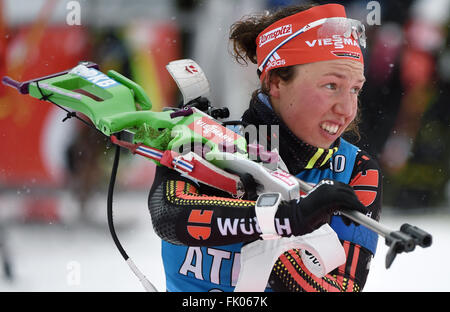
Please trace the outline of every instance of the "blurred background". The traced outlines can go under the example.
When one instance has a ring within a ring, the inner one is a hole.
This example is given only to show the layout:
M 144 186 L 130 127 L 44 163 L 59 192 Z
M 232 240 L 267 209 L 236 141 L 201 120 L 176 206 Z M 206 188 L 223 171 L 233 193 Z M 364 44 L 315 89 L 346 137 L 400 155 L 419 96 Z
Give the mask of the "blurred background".
M 385 245 L 380 238 L 365 291 L 450 291 L 446 280 L 450 275 L 445 259 L 450 255 L 450 105 L 450 0 L 338 1 L 346 6 L 348 16 L 366 22 L 368 45 L 364 52 L 366 83 L 360 99 L 362 118 L 360 126 L 361 139 L 349 138 L 353 143 L 366 150 L 380 162 L 384 176 L 384 203 L 381 221 L 395 229 L 407 221 L 434 234 L 434 246 L 407 255 L 401 254 L 389 270 L 384 269 Z M 111 239 L 106 220 L 106 194 L 114 150 L 108 141 L 75 119 L 64 120 L 67 113 L 48 103 L 20 95 L 16 91 L 0 84 L 0 291 L 144 291 L 122 259 Z M 228 37 L 231 24 L 246 15 L 305 1 L 273 0 L 32 0 L 0 0 L 0 76 L 8 75 L 19 82 L 72 68 L 81 60 L 97 62 L 103 72 L 113 69 L 139 83 L 148 94 L 155 110 L 178 105 L 181 96 L 165 67 L 169 61 L 184 58 L 194 59 L 204 71 L 211 85 L 210 100 L 215 107 L 228 107 L 231 113 L 230 119 L 238 119 L 248 106 L 251 94 L 258 86 L 255 65 L 240 66 L 231 57 Z M 115 220 L 119 237 L 131 257 L 159 290 L 165 291 L 159 240 L 153 231 L 146 200 L 154 175 L 154 165 L 143 158 L 124 153 L 119 169 L 114 206 Z

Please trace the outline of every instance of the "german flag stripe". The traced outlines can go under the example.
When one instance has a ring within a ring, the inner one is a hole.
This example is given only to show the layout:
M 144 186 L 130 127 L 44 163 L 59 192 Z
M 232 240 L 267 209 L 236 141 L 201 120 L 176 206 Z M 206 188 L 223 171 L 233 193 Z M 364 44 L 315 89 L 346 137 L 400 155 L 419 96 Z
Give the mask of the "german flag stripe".
M 295 260 L 296 264 L 300 266 L 302 270 L 306 273 L 308 273 L 309 276 L 308 276 L 310 280 L 314 281 L 315 283 L 320 284 L 320 279 L 315 278 L 315 276 L 305 267 L 303 262 L 299 254 L 297 254 L 296 250 L 294 250 L 292 249 L 286 252 Z
M 378 187 L 379 181 L 379 174 L 378 170 L 370 169 L 372 170 L 367 170 L 363 175 L 363 172 L 358 173 L 355 177 L 350 183 L 351 186 L 363 186 L 374 187 Z
M 350 242 L 346 241 L 344 243 L 345 247 L 346 245 L 345 251 L 346 249 L 347 260 L 345 264 L 345 269 L 344 273 L 349 276 L 352 269 L 353 258 L 354 252 L 354 248 Z
M 357 196 L 359 200 L 363 205 L 367 207 L 371 205 L 375 200 L 377 196 L 378 193 L 376 191 L 362 190 L 356 190 L 354 191 Z
M 345 291 L 348 292 L 353 292 L 354 287 L 354 283 L 353 279 L 348 279 L 347 287 L 346 287 Z
M 358 291 L 359 287 L 357 285 L 354 281 L 359 260 L 360 248 L 360 247 L 361 246 L 352 244 L 353 251 L 353 255 L 350 267 L 349 275 L 350 277 L 348 287 L 348 291 Z
M 198 192 L 196 188 L 196 187 L 191 184 L 188 184 L 189 187 L 187 193 L 190 194 L 198 194 Z
M 340 274 L 337 275 L 336 279 L 339 285 L 344 285 L 344 278 L 346 263 L 345 263 L 340 266 L 339 266 L 338 270 Z M 348 259 L 349 247 L 349 243 L 348 241 L 344 241 L 343 246 L 346 256 L 347 260 Z
M 279 259 L 290 274 L 290 275 L 295 281 L 304 291 L 311 292 L 317 292 L 317 289 L 316 289 L 312 286 L 304 279 L 300 276 L 298 271 L 290 261 L 287 256 L 284 254 L 279 257 Z
M 180 200 L 186 201 L 185 204 L 202 205 L 216 205 L 238 207 L 251 207 L 255 205 L 254 201 L 212 196 L 203 195 L 192 193 L 192 185 L 183 181 L 177 181 L 171 180 L 167 182 L 167 196 L 169 201 L 173 203 L 174 202 L 180 203 Z
M 282 281 L 285 287 L 292 291 L 296 291 L 303 290 L 309 292 L 357 292 L 361 290 L 358 285 L 354 280 L 357 266 L 359 261 L 360 247 L 345 240 L 343 246 L 347 256 L 347 262 L 339 267 L 336 275 L 329 274 L 321 279 L 316 277 L 307 269 L 300 256 L 300 250 L 296 249 L 290 250 L 281 255 L 274 267 L 274 271 Z
M 358 264 L 359 257 L 360 247 L 359 245 L 353 245 L 353 251 L 354 249 L 353 256 L 351 267 L 350 270 L 350 275 L 352 279 L 355 278 L 356 269 Z
M 347 259 L 346 264 L 345 262 L 344 281 L 342 285 L 344 291 L 352 290 L 352 285 L 349 284 L 352 283 L 352 280 L 350 272 L 352 271 L 352 267 L 354 252 L 354 245 L 347 241 L 344 244 L 348 246 Z
M 345 268 L 343 272 L 341 270 L 342 276 L 342 283 L 343 291 L 346 291 L 350 292 L 359 291 L 359 286 L 354 282 L 356 271 L 358 266 L 360 251 L 360 246 L 354 244 L 347 241 L 345 241 L 344 244 L 347 256 L 347 261 L 345 264 Z
M 323 289 L 323 291 L 330 291 L 330 289 L 323 283 L 327 282 L 323 279 L 317 277 L 308 270 L 301 259 L 300 255 L 298 254 L 299 250 L 292 250 L 292 249 L 288 251 L 289 253 L 306 273 L 308 274 L 309 278 L 313 281 Z M 335 285 L 331 284 L 331 286 L 335 287 Z M 340 289 L 336 290 L 339 291 L 339 290 Z

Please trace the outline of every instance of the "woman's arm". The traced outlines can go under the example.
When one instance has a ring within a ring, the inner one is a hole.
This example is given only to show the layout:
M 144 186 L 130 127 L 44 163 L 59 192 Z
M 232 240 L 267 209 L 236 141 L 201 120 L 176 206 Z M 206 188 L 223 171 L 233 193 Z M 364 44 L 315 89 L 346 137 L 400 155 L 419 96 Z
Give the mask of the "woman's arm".
M 338 292 L 346 291 L 351 292 L 361 291 L 365 284 L 369 270 L 370 261 L 373 256 L 372 252 L 367 248 L 358 244 L 345 240 L 341 240 L 346 254 L 347 258 L 345 263 L 321 279 L 312 274 L 305 266 L 300 257 L 300 251 L 295 249 L 287 252 L 279 257 L 273 269 L 270 279 L 270 284 L 275 291 L 304 291 L 321 292 L 325 291 Z M 381 211 L 382 195 L 382 176 L 377 162 L 364 152 L 360 152 L 357 157 L 350 184 L 354 189 L 359 199 L 367 207 L 367 215 L 378 221 Z
M 216 190 L 210 191 L 203 185 L 198 185 L 174 171 L 163 167 L 158 167 L 155 180 L 149 196 L 149 207 L 155 232 L 163 239 L 173 244 L 195 246 L 216 246 L 256 240 L 260 237 L 261 232 L 259 228 L 255 211 L 255 201 L 230 198 Z M 358 199 L 350 186 L 337 181 L 325 181 L 316 187 L 305 197 L 299 200 L 281 201 L 275 214 L 274 223 L 277 233 L 281 236 L 302 235 L 313 231 L 328 221 L 339 206 L 361 211 L 365 209 Z
M 255 227 L 256 218 L 254 201 L 229 198 L 216 190 L 215 195 L 209 194 L 208 189 L 193 182 L 174 171 L 164 167 L 158 167 L 149 198 L 149 207 L 155 232 L 163 239 L 173 244 L 195 246 L 213 246 L 230 244 L 258 239 L 260 234 Z

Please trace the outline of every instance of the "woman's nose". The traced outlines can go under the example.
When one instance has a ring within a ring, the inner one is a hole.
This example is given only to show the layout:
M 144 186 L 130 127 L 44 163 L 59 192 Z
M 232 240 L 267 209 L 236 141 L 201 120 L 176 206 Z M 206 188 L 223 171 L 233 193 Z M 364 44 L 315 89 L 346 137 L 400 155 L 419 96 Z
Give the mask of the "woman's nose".
M 333 109 L 335 113 L 346 117 L 350 117 L 353 114 L 357 104 L 357 100 L 354 97 L 350 92 L 340 92 L 336 99 L 334 100 L 336 101 L 333 107 Z

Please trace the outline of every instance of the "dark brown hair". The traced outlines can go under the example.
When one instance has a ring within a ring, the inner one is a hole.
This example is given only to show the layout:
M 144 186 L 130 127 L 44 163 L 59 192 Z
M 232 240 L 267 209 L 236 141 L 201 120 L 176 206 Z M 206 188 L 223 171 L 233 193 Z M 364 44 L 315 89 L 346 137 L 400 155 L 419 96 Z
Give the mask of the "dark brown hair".
M 284 18 L 309 9 L 317 5 L 312 3 L 310 4 L 295 5 L 281 8 L 273 12 L 267 11 L 261 14 L 248 15 L 233 24 L 230 29 L 230 34 L 229 38 L 232 44 L 232 49 L 231 53 L 237 62 L 242 65 L 248 65 L 249 60 L 252 64 L 257 64 L 256 47 L 256 40 L 258 35 L 265 29 L 277 21 Z M 267 79 L 262 83 L 261 88 L 253 92 L 252 98 L 256 97 L 259 91 L 268 95 L 269 91 L 269 87 L 267 83 L 274 74 L 284 81 L 288 82 L 294 79 L 296 71 L 294 66 L 288 66 L 286 67 L 281 67 L 270 70 L 267 75 Z M 359 108 L 357 115 L 351 124 L 347 127 L 346 132 L 350 132 L 360 139 L 358 124 L 360 120 Z
M 306 10 L 316 5 L 314 4 L 307 4 L 305 5 L 297 5 L 281 8 L 273 12 L 266 11 L 265 13 L 253 15 L 245 16 L 239 21 L 234 23 L 231 27 L 229 40 L 230 39 L 233 45 L 233 49 L 232 53 L 238 63 L 242 65 L 248 65 L 248 61 L 257 64 L 256 47 L 256 38 L 262 31 L 277 21 L 284 18 Z M 283 81 L 289 81 L 294 78 L 295 71 L 293 66 L 288 66 L 271 70 L 268 75 L 268 81 L 271 75 L 275 74 L 280 77 Z M 261 87 L 261 91 L 267 94 L 269 90 L 264 82 Z

